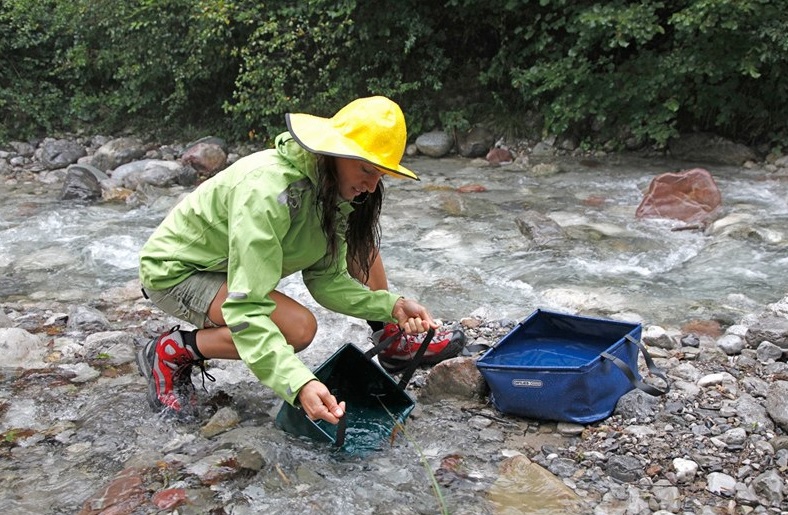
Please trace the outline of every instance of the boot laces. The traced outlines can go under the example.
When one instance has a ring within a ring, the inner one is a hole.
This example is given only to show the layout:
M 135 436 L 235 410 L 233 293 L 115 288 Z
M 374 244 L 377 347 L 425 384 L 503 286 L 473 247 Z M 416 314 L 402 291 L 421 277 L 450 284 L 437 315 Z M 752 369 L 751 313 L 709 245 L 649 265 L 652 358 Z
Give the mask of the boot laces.
M 207 379 L 212 382 L 216 381 L 215 377 L 210 374 L 206 369 L 204 360 L 191 360 L 178 364 L 180 365 L 173 374 L 173 383 L 182 389 L 194 388 L 191 378 L 192 367 L 195 366 L 199 367 L 201 375 L 203 390 L 207 393 L 208 391 L 205 385 L 206 378 Z
M 202 386 L 203 390 L 207 393 L 208 391 L 205 385 L 206 378 L 212 382 L 216 381 L 215 377 L 210 374 L 206 369 L 204 360 L 199 361 L 194 364 L 200 368 L 202 382 Z

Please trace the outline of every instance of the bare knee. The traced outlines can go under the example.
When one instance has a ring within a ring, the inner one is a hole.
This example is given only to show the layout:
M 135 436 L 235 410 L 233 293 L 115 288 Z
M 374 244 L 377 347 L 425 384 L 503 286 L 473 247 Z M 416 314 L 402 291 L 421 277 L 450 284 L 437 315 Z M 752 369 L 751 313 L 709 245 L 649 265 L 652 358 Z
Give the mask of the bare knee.
M 305 307 L 293 299 L 282 293 L 275 290 L 269 294 L 271 299 L 276 303 L 276 307 L 270 317 L 280 330 L 286 341 L 298 352 L 306 348 L 312 341 L 317 331 L 317 321 L 314 315 Z
M 287 328 L 282 331 L 288 343 L 294 348 L 296 352 L 300 352 L 309 346 L 315 337 L 317 330 L 317 321 L 314 315 L 309 310 L 304 310 L 287 322 Z

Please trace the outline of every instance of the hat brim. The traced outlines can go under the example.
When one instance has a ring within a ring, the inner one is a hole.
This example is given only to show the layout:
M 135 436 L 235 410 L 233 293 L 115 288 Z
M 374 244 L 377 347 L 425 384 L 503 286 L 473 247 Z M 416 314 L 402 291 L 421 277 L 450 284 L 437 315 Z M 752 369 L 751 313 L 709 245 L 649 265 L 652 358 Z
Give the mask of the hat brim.
M 394 167 L 377 162 L 368 152 L 336 131 L 328 119 L 303 113 L 288 113 L 285 117 L 289 132 L 301 146 L 314 153 L 346 158 L 363 160 L 379 168 L 386 174 L 401 179 L 406 178 L 420 180 L 414 172 L 399 164 Z

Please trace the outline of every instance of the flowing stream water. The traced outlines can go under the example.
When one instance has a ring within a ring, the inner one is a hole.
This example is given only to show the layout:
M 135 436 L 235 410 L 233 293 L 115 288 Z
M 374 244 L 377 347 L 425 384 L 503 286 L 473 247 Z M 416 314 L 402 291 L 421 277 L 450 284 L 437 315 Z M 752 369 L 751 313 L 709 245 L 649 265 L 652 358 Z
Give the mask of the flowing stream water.
M 649 182 L 659 173 L 689 168 L 687 164 L 629 159 L 598 162 L 592 167 L 568 160 L 560 164 L 564 172 L 537 178 L 515 167 L 481 168 L 464 159 L 418 159 L 407 162 L 422 173 L 422 182 L 387 180 L 387 198 L 384 205 L 382 250 L 392 289 L 422 300 L 439 318 L 458 319 L 482 307 L 493 317 L 522 318 L 537 307 L 579 308 L 638 313 L 645 324 L 677 324 L 688 318 L 717 316 L 737 302 L 751 301 L 759 305 L 775 301 L 788 290 L 788 182 L 759 171 L 707 165 L 722 192 L 723 214 L 738 217 L 738 230 L 711 236 L 697 230 L 674 230 L 685 224 L 665 219 L 635 219 L 635 211 Z M 20 184 L 0 197 L 0 298 L 94 299 L 106 288 L 135 278 L 138 249 L 175 200 L 176 196 L 161 198 L 151 206 L 136 208 L 106 204 L 85 206 L 56 201 L 57 188 Z M 543 213 L 561 225 L 566 236 L 552 246 L 536 246 L 519 232 L 515 219 L 528 209 Z M 481 183 L 487 191 L 458 194 L 456 187 Z
M 538 177 L 515 166 L 486 167 L 465 159 L 410 158 L 406 164 L 420 173 L 422 181 L 388 180 L 383 215 L 383 254 L 392 290 L 420 299 L 439 318 L 452 321 L 474 314 L 493 320 L 521 320 L 538 308 L 640 318 L 643 324 L 679 327 L 690 319 L 718 319 L 729 322 L 785 296 L 788 286 L 788 181 L 759 170 L 707 165 L 722 192 L 723 214 L 731 223 L 712 232 L 677 230 L 683 223 L 661 219 L 636 219 L 635 211 L 650 181 L 660 173 L 694 167 L 661 159 L 609 158 L 590 163 L 573 159 L 556 160 L 562 172 Z M 83 205 L 57 200 L 58 186 L 34 183 L 0 185 L 0 298 L 8 302 L 50 302 L 89 304 L 107 289 L 135 280 L 138 249 L 182 192 L 174 190 L 141 208 L 114 204 Z M 376 483 L 391 482 L 394 493 L 431 496 L 415 455 L 389 451 L 361 460 L 345 460 L 327 455 L 322 447 L 291 446 L 289 460 L 301 460 L 338 476 L 338 480 L 322 479 L 325 491 L 312 496 L 333 499 L 321 508 L 347 513 L 369 512 Z M 124 446 L 123 434 L 135 434 L 138 440 L 156 440 L 156 431 L 170 431 L 158 418 L 141 428 L 140 418 L 149 417 L 140 386 L 128 391 L 118 385 L 111 399 L 99 397 L 81 400 L 89 405 L 74 409 L 88 411 L 96 432 L 112 435 L 104 446 Z M 284 279 L 281 288 L 317 311 L 321 325 L 316 343 L 304 353 L 304 362 L 316 366 L 343 342 L 367 337 L 363 322 L 328 313 L 315 305 L 296 276 Z M 89 478 L 64 472 L 69 465 L 44 454 L 27 456 L 29 469 L 49 478 L 39 490 L 33 488 L 26 494 L 46 505 L 45 498 L 76 502 L 80 496 L 69 488 Z M 531 210 L 546 215 L 562 227 L 562 237 L 548 245 L 536 245 L 519 231 L 516 219 Z M 245 491 L 250 512 L 287 513 L 303 507 L 285 493 L 262 486 Z M 462 442 L 461 428 L 448 439 L 444 432 L 427 424 L 418 435 L 426 457 L 440 457 L 452 443 Z M 242 366 L 228 366 L 218 371 L 219 380 L 252 382 Z M 34 418 L 36 403 L 14 405 L 16 421 Z M 275 447 L 286 441 L 282 435 L 250 434 L 249 439 L 265 441 Z M 118 463 L 96 459 L 99 473 L 114 474 Z M 459 194 L 458 186 L 481 184 L 486 191 Z M 260 412 L 275 410 L 279 402 L 269 394 Z M 429 418 L 432 408 L 424 408 L 419 419 Z M 471 513 L 486 511 L 471 503 Z M 169 439 L 185 439 L 184 430 Z

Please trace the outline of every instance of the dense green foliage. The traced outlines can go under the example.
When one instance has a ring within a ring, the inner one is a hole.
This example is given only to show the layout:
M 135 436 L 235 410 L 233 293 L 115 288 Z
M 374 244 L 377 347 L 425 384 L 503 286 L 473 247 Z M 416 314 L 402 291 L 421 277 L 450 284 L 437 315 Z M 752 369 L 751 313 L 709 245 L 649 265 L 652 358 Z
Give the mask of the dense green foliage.
M 482 123 L 513 136 L 571 135 L 587 145 L 619 143 L 663 144 L 682 131 L 710 131 L 749 143 L 777 144 L 785 139 L 788 116 L 788 14 L 781 0 L 613 0 L 601 1 L 579 0 L 384 0 L 373 2 L 326 0 L 263 2 L 255 0 L 38 0 L 0 0 L 0 140 L 63 131 L 146 131 L 179 135 L 212 133 L 235 139 L 267 140 L 283 129 L 283 113 L 296 110 L 328 115 L 354 97 L 381 93 L 398 101 L 405 110 L 412 134 L 433 128 L 460 129 Z

